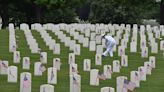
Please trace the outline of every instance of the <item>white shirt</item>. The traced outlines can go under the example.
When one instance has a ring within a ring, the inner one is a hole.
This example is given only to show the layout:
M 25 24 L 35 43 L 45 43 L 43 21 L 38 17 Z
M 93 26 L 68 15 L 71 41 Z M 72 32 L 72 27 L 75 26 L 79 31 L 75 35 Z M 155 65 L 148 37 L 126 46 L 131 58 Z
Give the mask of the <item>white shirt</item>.
M 111 36 L 106 36 L 104 37 L 106 41 L 106 46 L 113 44 L 117 43 L 116 42 L 115 39 Z

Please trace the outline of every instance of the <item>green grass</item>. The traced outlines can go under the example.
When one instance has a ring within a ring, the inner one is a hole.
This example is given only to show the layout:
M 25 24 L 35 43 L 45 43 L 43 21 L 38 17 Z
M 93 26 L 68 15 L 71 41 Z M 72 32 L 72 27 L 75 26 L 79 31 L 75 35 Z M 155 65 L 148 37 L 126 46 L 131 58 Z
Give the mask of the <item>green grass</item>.
M 9 65 L 13 65 L 18 66 L 18 82 L 16 83 L 7 83 L 7 76 L 5 75 L 0 75 L 0 92 L 19 92 L 20 78 L 20 73 L 23 72 L 31 72 L 32 74 L 32 92 L 39 92 L 40 86 L 42 84 L 46 84 L 47 82 L 47 71 L 43 73 L 43 76 L 39 77 L 34 76 L 34 62 L 37 62 L 39 59 L 39 54 L 31 54 L 24 35 L 24 32 L 20 30 L 16 30 L 18 49 L 21 53 L 21 57 L 26 57 L 24 56 L 30 57 L 31 63 L 30 70 L 22 70 L 22 63 L 18 64 L 13 64 L 13 56 L 11 52 L 10 54 L 8 50 L 9 42 L 9 32 L 6 30 L 1 30 L 0 33 L 0 59 L 3 60 L 7 60 L 9 61 Z M 128 58 L 129 64 L 128 68 L 121 68 L 121 72 L 119 73 L 113 73 L 112 78 L 104 81 L 101 80 L 99 86 L 90 86 L 89 83 L 89 72 L 84 72 L 83 69 L 83 60 L 86 59 L 91 59 L 92 64 L 91 68 L 93 69 L 95 68 L 100 70 L 101 71 L 103 70 L 103 66 L 95 66 L 95 52 L 90 52 L 88 48 L 83 48 L 81 44 L 81 54 L 80 56 L 76 56 L 76 62 L 78 65 L 79 74 L 81 75 L 81 88 L 82 92 L 100 92 L 100 88 L 103 87 L 108 86 L 116 88 L 116 77 L 121 76 L 127 76 L 129 79 L 130 71 L 135 70 L 137 70 L 139 66 L 143 66 L 144 62 L 148 60 L 148 58 L 141 58 L 141 57 L 140 53 L 131 53 L 129 52 L 130 48 L 129 49 L 130 46 L 128 42 L 128 47 L 126 50 L 126 55 L 128 55 Z M 56 40 L 57 43 L 60 43 L 61 49 L 61 54 L 59 55 L 54 55 L 52 51 L 50 51 L 43 41 L 43 40 L 40 35 L 37 31 L 32 31 L 32 34 L 37 41 L 38 44 L 42 51 L 46 51 L 48 54 L 48 63 L 45 67 L 52 67 L 52 64 L 53 58 L 57 57 L 61 59 L 62 63 L 61 69 L 62 70 L 58 71 L 58 75 L 57 77 L 58 81 L 57 85 L 53 85 L 55 86 L 55 92 L 69 92 L 69 69 L 68 60 L 69 48 L 64 46 L 64 43 L 61 43 L 59 39 L 57 39 L 57 37 L 53 32 L 49 31 L 48 32 L 52 38 Z M 134 92 L 163 92 L 164 88 L 164 59 L 160 50 L 158 54 L 151 54 L 149 48 L 149 55 L 157 56 L 156 57 L 156 68 L 152 70 L 152 75 L 147 76 L 147 81 L 145 82 L 141 82 L 141 87 L 134 90 Z M 117 52 L 114 52 L 114 56 L 113 58 L 109 58 L 109 57 L 104 58 L 102 63 L 103 65 L 107 64 L 111 65 L 113 60 L 120 60 L 120 57 L 117 56 Z M 68 37 L 70 35 L 64 32 Z M 140 51 L 138 46 L 138 52 Z M 139 40 L 138 38 L 138 42 L 139 44 Z M 159 42 L 158 40 L 158 44 L 159 46 Z M 72 36 L 71 39 L 73 39 Z M 76 43 L 78 43 L 77 40 Z

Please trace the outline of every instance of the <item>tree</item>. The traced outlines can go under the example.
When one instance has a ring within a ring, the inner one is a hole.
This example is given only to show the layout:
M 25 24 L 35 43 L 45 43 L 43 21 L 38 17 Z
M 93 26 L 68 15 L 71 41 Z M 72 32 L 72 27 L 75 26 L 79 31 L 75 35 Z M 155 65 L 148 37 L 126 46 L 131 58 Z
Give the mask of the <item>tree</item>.
M 94 23 L 98 22 L 99 24 L 100 22 L 107 23 L 119 23 L 117 24 L 124 23 L 131 23 L 129 24 L 137 23 L 141 23 L 143 18 L 153 18 L 154 13 L 156 13 L 157 12 L 152 12 L 157 6 L 154 0 L 95 0 L 91 0 L 91 6 L 90 21 Z
M 164 25 L 164 0 L 161 0 L 160 5 L 160 24 L 163 25 Z
M 9 0 L 0 0 L 0 13 L 2 20 L 2 28 L 6 27 L 8 25 L 9 19 L 9 15 L 8 11 L 10 7 L 12 0 L 11 1 Z

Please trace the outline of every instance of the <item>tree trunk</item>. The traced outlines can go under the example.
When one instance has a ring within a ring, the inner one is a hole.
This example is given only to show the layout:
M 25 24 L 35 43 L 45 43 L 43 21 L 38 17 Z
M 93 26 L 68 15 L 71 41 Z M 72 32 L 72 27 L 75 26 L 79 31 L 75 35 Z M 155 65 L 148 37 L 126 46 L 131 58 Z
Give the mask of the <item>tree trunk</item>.
M 2 28 L 6 28 L 8 26 L 9 20 L 8 11 L 8 7 L 5 7 L 5 5 L 2 9 L 1 13 L 2 23 Z
M 164 25 L 164 0 L 161 0 L 160 7 L 160 24 L 163 25 Z
M 41 23 L 42 21 L 41 16 L 42 18 L 41 13 L 41 7 L 39 5 L 35 5 L 35 9 L 36 15 L 35 13 L 36 17 L 36 22 Z

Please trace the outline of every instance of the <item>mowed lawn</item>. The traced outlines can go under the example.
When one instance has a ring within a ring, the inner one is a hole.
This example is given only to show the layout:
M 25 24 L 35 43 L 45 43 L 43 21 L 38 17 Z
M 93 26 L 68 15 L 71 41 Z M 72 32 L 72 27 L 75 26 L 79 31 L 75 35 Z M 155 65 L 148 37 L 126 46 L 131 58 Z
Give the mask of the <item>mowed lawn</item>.
M 23 31 L 19 30 L 16 30 L 16 37 L 18 48 L 17 50 L 20 51 L 21 57 L 30 57 L 31 63 L 30 70 L 23 70 L 22 67 L 22 62 L 18 64 L 13 64 L 13 54 L 9 52 L 9 31 L 7 30 L 0 30 L 0 59 L 3 60 L 7 60 L 9 61 L 9 65 L 13 65 L 18 66 L 18 82 L 16 83 L 7 83 L 7 76 L 5 75 L 0 75 L 0 92 L 19 92 L 20 78 L 20 73 L 25 72 L 30 72 L 32 75 L 32 92 L 39 92 L 40 86 L 40 85 L 48 83 L 47 82 L 47 71 L 43 73 L 43 76 L 38 77 L 34 76 L 34 62 L 40 61 L 39 60 L 39 54 L 34 54 L 30 53 L 30 50 L 28 45 L 27 44 L 25 36 Z M 91 59 L 92 64 L 91 68 L 94 69 L 98 69 L 101 71 L 103 71 L 103 65 L 104 65 L 108 64 L 112 65 L 112 61 L 115 60 L 120 60 L 120 57 L 118 57 L 118 52 L 114 52 L 114 56 L 113 58 L 107 57 L 102 59 L 102 66 L 96 66 L 95 63 L 95 52 L 90 52 L 88 48 L 84 48 L 81 44 L 81 54 L 80 56 L 76 56 L 76 62 L 78 65 L 78 69 L 79 73 L 81 76 L 81 92 L 100 92 L 101 87 L 112 87 L 116 88 L 116 77 L 121 76 L 127 76 L 129 80 L 130 72 L 130 71 L 135 70 L 137 70 L 139 66 L 143 66 L 144 62 L 148 61 L 148 58 L 141 58 L 139 46 L 139 34 L 138 36 L 138 52 L 136 53 L 130 53 L 130 42 L 128 42 L 128 47 L 126 50 L 126 55 L 128 55 L 128 59 L 129 65 L 127 68 L 121 68 L 121 72 L 119 73 L 113 73 L 112 78 L 112 79 L 105 80 L 101 80 L 99 86 L 91 86 L 89 85 L 90 73 L 88 72 L 84 72 L 83 69 L 83 60 L 86 59 Z M 52 64 L 53 58 L 60 58 L 62 63 L 60 72 L 59 70 L 58 72 L 57 81 L 57 85 L 54 85 L 55 89 L 55 92 L 69 92 L 69 71 L 68 58 L 69 52 L 70 54 L 69 48 L 64 46 L 64 43 L 61 43 L 59 39 L 57 37 L 53 32 L 49 31 L 48 32 L 52 38 L 56 40 L 57 43 L 60 43 L 61 49 L 61 54 L 59 55 L 54 55 L 53 52 L 48 49 L 43 40 L 38 32 L 33 30 L 32 33 L 42 51 L 46 51 L 48 55 L 48 63 L 45 68 L 52 67 Z M 151 56 L 155 56 L 156 58 L 156 68 L 152 70 L 152 75 L 147 76 L 147 81 L 145 82 L 141 81 L 141 83 L 140 88 L 136 88 L 133 92 L 164 92 L 164 57 L 161 50 L 160 52 L 160 49 L 158 54 L 151 54 L 150 51 L 150 46 L 149 48 L 149 55 Z M 71 36 L 69 34 L 65 33 L 67 36 Z M 159 40 L 157 40 L 158 42 L 158 46 L 159 44 Z

